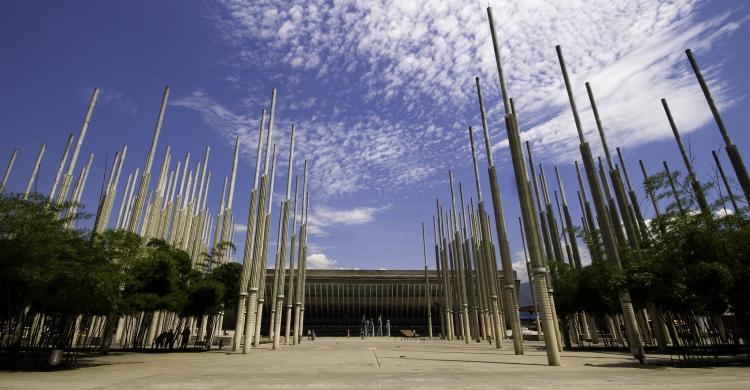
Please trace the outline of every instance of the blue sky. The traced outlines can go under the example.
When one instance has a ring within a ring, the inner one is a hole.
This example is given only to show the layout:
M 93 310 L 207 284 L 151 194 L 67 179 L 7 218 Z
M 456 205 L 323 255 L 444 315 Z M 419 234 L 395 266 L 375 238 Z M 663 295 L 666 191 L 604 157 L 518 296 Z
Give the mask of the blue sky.
M 92 151 L 96 156 L 83 201 L 91 206 L 97 197 L 105 169 L 117 149 L 129 145 L 124 174 L 143 166 L 165 84 L 173 89 L 155 162 L 161 163 L 166 145 L 171 145 L 175 162 L 190 151 L 195 162 L 207 145 L 213 149 L 208 168 L 214 173 L 208 201 L 210 210 L 218 209 L 222 178 L 230 172 L 234 136 L 243 140 L 234 209 L 236 222 L 246 220 L 260 110 L 267 106 L 273 86 L 279 90 L 276 139 L 285 162 L 291 123 L 298 123 L 297 173 L 303 158 L 309 159 L 311 179 L 311 264 L 320 267 L 367 268 L 419 268 L 422 263 L 420 223 L 427 222 L 429 240 L 435 195 L 446 201 L 449 194 L 447 170 L 452 168 L 470 196 L 474 191 L 466 127 L 481 128 L 472 78 L 482 77 L 514 261 L 520 260 L 519 209 L 505 139 L 495 68 L 484 8 L 487 2 L 380 2 L 316 1 L 304 2 L 238 1 L 187 1 L 5 1 L 0 4 L 0 98 L 1 164 L 5 165 L 14 146 L 21 150 L 8 189 L 22 192 L 41 143 L 48 143 L 37 190 L 48 193 L 68 134 L 77 133 L 92 89 L 98 86 L 102 91 L 78 164 Z M 576 136 L 554 50 L 555 43 L 563 45 L 586 132 L 597 154 L 600 150 L 583 83 L 591 81 L 611 147 L 622 146 L 634 181 L 641 182 L 636 160 L 643 159 L 653 173 L 667 160 L 675 171 L 683 168 L 658 98 L 666 96 L 703 180 L 715 175 L 709 150 L 722 148 L 720 137 L 683 52 L 692 47 L 715 96 L 734 142 L 749 161 L 750 134 L 746 131 L 750 64 L 750 10 L 743 1 L 665 1 L 493 2 L 510 91 L 518 109 L 523 140 L 531 140 L 537 160 L 543 163 L 550 181 L 554 165 L 559 164 L 575 220 L 579 217 L 572 160 L 578 158 Z M 276 201 L 283 197 L 285 173 L 278 176 Z M 481 156 L 483 189 L 487 190 L 486 160 Z M 235 236 L 240 248 L 244 234 Z

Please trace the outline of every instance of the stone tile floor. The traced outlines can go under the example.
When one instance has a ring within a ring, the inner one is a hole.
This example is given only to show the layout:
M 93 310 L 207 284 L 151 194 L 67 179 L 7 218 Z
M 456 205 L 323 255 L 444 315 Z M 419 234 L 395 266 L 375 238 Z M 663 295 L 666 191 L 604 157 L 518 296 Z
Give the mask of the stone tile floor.
M 660 364 L 639 365 L 625 353 L 583 352 L 562 352 L 563 367 L 547 367 L 545 353 L 538 342 L 525 342 L 526 355 L 515 356 L 509 341 L 504 350 L 493 350 L 488 344 L 419 340 L 403 341 L 399 339 L 320 338 L 295 346 L 284 346 L 278 351 L 273 351 L 268 343 L 246 355 L 226 351 L 155 353 L 118 353 L 93 359 L 92 366 L 73 370 L 46 372 L 0 372 L 0 389 L 326 389 L 566 389 L 744 389 L 750 389 L 750 367 L 676 368 Z M 651 357 L 651 361 L 666 363 L 665 359 Z

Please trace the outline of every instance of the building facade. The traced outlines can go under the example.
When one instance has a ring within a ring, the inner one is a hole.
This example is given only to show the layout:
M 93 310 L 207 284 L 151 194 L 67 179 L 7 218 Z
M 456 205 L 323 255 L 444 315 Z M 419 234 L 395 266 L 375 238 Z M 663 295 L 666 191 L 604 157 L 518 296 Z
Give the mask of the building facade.
M 352 337 L 358 337 L 363 319 L 373 320 L 377 326 L 379 316 L 383 325 L 383 334 L 387 334 L 386 324 L 390 322 L 392 336 L 398 336 L 401 330 L 414 330 L 421 335 L 427 335 L 427 296 L 430 295 L 433 332 L 436 337 L 440 332 L 441 288 L 436 271 L 428 271 L 430 290 L 426 287 L 424 270 L 345 270 L 311 269 L 307 271 L 307 281 L 305 290 L 305 329 L 314 329 L 317 335 L 332 336 L 345 336 L 348 329 Z M 272 296 L 273 273 L 270 269 L 267 274 L 265 298 Z M 264 305 L 262 332 L 265 336 L 270 315 L 270 305 Z M 225 326 L 235 323 L 227 317 L 224 322 Z M 502 273 L 498 276 L 502 282 Z

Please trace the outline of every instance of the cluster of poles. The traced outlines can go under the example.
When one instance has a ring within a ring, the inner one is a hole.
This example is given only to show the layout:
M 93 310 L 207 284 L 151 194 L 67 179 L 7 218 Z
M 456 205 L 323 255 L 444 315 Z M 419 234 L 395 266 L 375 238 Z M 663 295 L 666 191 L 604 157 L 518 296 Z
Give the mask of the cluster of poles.
M 519 306 L 501 195 L 494 164 L 487 119 L 480 81 L 477 76 L 476 89 L 484 139 L 492 207 L 498 251 L 493 240 L 490 214 L 483 200 L 473 129 L 468 127 L 476 190 L 476 206 L 472 197 L 466 205 L 462 185 L 458 182 L 458 203 L 456 199 L 453 174 L 449 170 L 450 204 L 445 204 L 437 199 L 433 222 L 440 316 L 441 336 L 449 340 L 490 340 L 496 348 L 502 348 L 506 330 L 510 328 L 515 354 L 523 354 L 523 337 L 519 314 Z M 562 338 L 561 328 L 567 327 L 573 337 L 598 342 L 597 323 L 591 316 L 582 311 L 565 323 L 559 321 L 555 307 L 553 284 L 556 276 L 550 268 L 550 262 L 567 263 L 570 267 L 581 268 L 581 252 L 575 234 L 575 228 L 558 168 L 555 173 L 558 188 L 551 197 L 543 167 L 539 163 L 537 174 L 529 142 L 523 147 L 517 120 L 517 112 L 506 84 L 500 54 L 500 43 L 494 26 L 492 9 L 488 6 L 487 11 L 504 110 L 504 120 L 521 213 L 519 220 L 537 325 L 543 337 L 549 365 L 561 365 Z M 587 242 L 592 261 L 607 261 L 622 269 L 618 247 L 627 246 L 638 255 L 641 243 L 650 238 L 646 222 L 628 174 L 622 152 L 616 148 L 619 165 L 612 158 L 590 83 L 585 83 L 606 162 L 600 157 L 596 163 L 582 127 L 561 47 L 557 46 L 556 51 L 580 143 L 579 147 L 584 175 L 575 161 L 578 183 L 577 195 L 582 212 L 581 225 L 588 238 L 595 230 L 600 233 L 605 253 L 600 253 Z M 672 321 L 653 304 L 642 310 L 635 310 L 626 287 L 618 291 L 621 314 L 608 317 L 606 325 L 620 343 L 629 347 L 633 356 L 641 362 L 645 359 L 644 342 L 664 350 L 669 345 L 679 345 Z M 737 148 L 731 141 L 692 52 L 688 49 L 686 54 L 722 135 L 728 156 L 746 198 L 750 203 L 750 180 Z M 666 100 L 662 99 L 662 104 L 682 157 L 701 213 L 710 216 L 708 203 L 684 147 Z M 734 197 L 717 154 L 712 152 L 725 188 L 734 203 Z M 429 336 L 432 337 L 431 296 L 426 296 Z M 429 284 L 426 243 L 422 224 L 425 273 L 425 283 Z M 662 214 L 653 193 L 648 193 L 657 217 Z M 643 161 L 639 161 L 645 178 L 648 178 Z M 670 183 L 679 205 L 675 183 Z M 499 251 L 500 270 L 495 256 Z M 620 332 L 620 323 L 624 326 L 625 334 Z M 664 167 L 669 176 L 669 168 L 664 161 Z M 680 207 L 680 213 L 690 212 Z
M 210 148 L 206 148 L 203 159 L 190 168 L 191 153 L 187 153 L 183 161 L 173 164 L 171 148 L 167 147 L 154 188 L 150 188 L 153 165 L 170 91 L 169 87 L 165 87 L 155 129 L 145 165 L 128 174 L 124 188 L 119 184 L 127 152 L 127 145 L 117 152 L 100 195 L 92 229 L 93 233 L 100 234 L 107 229 L 123 230 L 141 235 L 145 244 L 156 238 L 191 255 L 193 268 L 209 272 L 212 266 L 232 261 L 235 222 L 232 210 L 237 174 L 240 139 L 236 138 L 230 176 L 224 178 L 218 211 L 215 215 L 208 209 L 207 202 L 212 174 L 208 167 Z M 268 257 L 277 153 L 272 137 L 276 105 L 276 89 L 272 92 L 270 116 L 265 109 L 261 113 L 254 178 L 249 207 L 233 350 L 238 350 L 244 341 L 243 353 L 259 344 Z M 290 334 L 301 335 L 304 324 L 304 294 L 306 270 L 307 237 L 306 233 L 309 196 L 307 189 L 307 161 L 304 161 L 301 195 L 298 196 L 299 176 L 294 176 L 294 193 L 291 199 L 296 125 L 292 124 L 286 194 L 281 204 L 275 256 L 273 294 L 268 300 L 272 307 L 269 334 L 278 349 L 281 323 L 285 321 L 284 342 L 296 344 L 302 340 L 297 337 L 290 341 Z M 123 316 L 78 316 L 63 328 L 67 329 L 61 337 L 70 342 L 50 342 L 44 314 L 34 314 L 30 331 L 25 336 L 28 346 L 67 345 L 74 349 L 100 347 L 105 350 L 115 343 L 124 348 L 152 346 L 157 335 L 169 330 L 192 329 L 191 334 L 210 348 L 215 329 L 222 329 L 224 314 L 194 318 L 167 311 L 156 311 Z M 78 210 L 94 158 L 93 152 L 74 181 L 74 175 L 78 159 L 100 92 L 97 87 L 92 94 L 78 138 L 69 135 L 49 196 L 50 202 L 58 205 L 68 202 L 72 205 L 61 218 L 72 216 Z M 22 197 L 27 198 L 34 189 L 46 148 L 43 143 Z M 19 151 L 14 149 L 0 184 L 0 193 L 4 192 Z M 115 221 L 113 214 L 115 198 L 121 198 Z M 74 228 L 75 219 L 70 217 L 69 228 Z M 25 324 L 24 317 L 15 322 Z M 213 253 L 209 262 L 206 253 Z
M 295 177 L 293 195 L 292 186 L 296 125 L 292 124 L 290 140 L 286 194 L 281 204 L 274 265 L 274 275 L 271 297 L 265 297 L 266 269 L 271 223 L 271 211 L 275 172 L 276 153 L 272 141 L 276 102 L 276 90 L 272 94 L 270 114 L 266 130 L 266 110 L 261 113 L 254 181 L 250 196 L 250 205 L 248 216 L 234 336 L 232 340 L 232 350 L 246 353 L 260 345 L 263 308 L 267 299 L 270 306 L 270 313 L 268 334 L 274 350 L 279 348 L 281 341 L 281 326 L 284 321 L 284 344 L 297 344 L 301 342 L 304 325 L 305 284 L 306 280 L 307 226 L 309 203 L 309 193 L 307 189 L 307 161 L 304 162 L 301 196 L 300 201 L 298 188 L 299 178 Z M 297 219 L 298 200 L 301 205 L 299 225 Z M 262 155 L 264 160 L 262 176 L 260 173 Z M 287 257 L 289 262 L 288 269 L 286 265 Z

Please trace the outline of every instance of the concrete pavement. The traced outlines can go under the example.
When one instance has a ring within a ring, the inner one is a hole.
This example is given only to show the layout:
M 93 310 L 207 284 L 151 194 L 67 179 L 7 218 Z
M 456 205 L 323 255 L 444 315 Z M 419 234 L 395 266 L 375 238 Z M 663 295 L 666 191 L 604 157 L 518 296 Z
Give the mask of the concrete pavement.
M 603 387 L 629 389 L 750 389 L 750 371 L 747 367 L 679 368 L 657 365 L 638 366 L 627 353 L 562 352 L 562 367 L 547 367 L 545 353 L 538 342 L 526 342 L 526 355 L 514 356 L 512 348 L 496 351 L 487 344 L 415 340 L 403 341 L 397 338 L 372 338 L 365 340 L 354 338 L 319 338 L 312 342 L 305 340 L 298 346 L 285 346 L 273 352 L 270 344 L 265 344 L 246 355 L 232 353 L 228 351 L 153 353 L 122 353 L 93 359 L 91 367 L 53 372 L 0 372 L 0 389 L 303 389 L 522 389 L 598 389 Z

